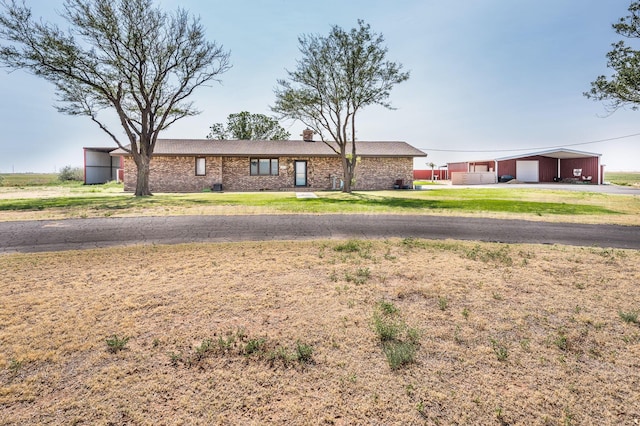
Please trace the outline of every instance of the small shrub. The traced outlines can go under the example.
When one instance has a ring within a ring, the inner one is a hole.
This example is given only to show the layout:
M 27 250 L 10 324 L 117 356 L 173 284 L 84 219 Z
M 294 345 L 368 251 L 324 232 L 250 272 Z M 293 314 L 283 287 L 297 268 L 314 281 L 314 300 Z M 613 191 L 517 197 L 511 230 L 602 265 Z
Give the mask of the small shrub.
M 369 278 L 371 274 L 370 269 L 367 267 L 363 267 L 365 268 L 358 268 L 356 272 L 356 276 L 365 280 Z
M 415 359 L 416 347 L 413 343 L 400 341 L 390 341 L 383 344 L 383 351 L 391 368 L 395 370 L 407 364 L 413 363 Z
M 407 237 L 402 240 L 401 244 L 406 247 L 409 248 L 423 248 L 427 247 L 425 242 L 415 238 L 411 237 Z
M 212 342 L 210 339 L 206 339 L 202 341 L 200 345 L 195 348 L 196 352 L 196 358 L 201 359 L 205 356 L 205 354 L 211 350 L 212 350 Z
M 499 342 L 494 339 L 490 340 L 492 347 L 492 348 L 497 357 L 498 361 L 506 361 L 508 357 L 508 348 L 503 343 Z
M 236 338 L 234 335 L 228 335 L 226 338 L 222 336 L 219 336 L 217 341 L 219 349 L 224 352 L 228 350 L 232 347 L 235 342 Z
M 397 369 L 404 365 L 414 362 L 415 354 L 419 345 L 419 341 L 421 337 L 421 331 L 416 328 L 409 328 L 405 322 L 398 315 L 399 311 L 392 303 L 384 301 L 380 301 L 373 316 L 373 323 L 375 331 L 382 344 L 382 348 L 389 364 L 392 369 Z
M 466 308 L 465 308 L 462 310 L 462 314 L 465 319 L 468 319 L 469 315 L 469 310 Z
M 619 316 L 623 321 L 627 323 L 640 324 L 639 320 L 638 319 L 638 312 L 636 311 L 628 311 L 630 312 L 619 311 Z
M 84 181 L 84 175 L 82 169 L 78 167 L 64 166 L 60 171 L 58 175 L 58 179 L 62 182 L 73 181 Z
M 307 344 L 302 343 L 298 340 L 296 343 L 296 357 L 299 362 L 304 363 L 309 363 L 312 359 L 313 351 L 313 347 Z
M 383 300 L 378 303 L 378 306 L 384 314 L 391 315 L 398 313 L 398 309 L 392 302 L 388 302 Z
M 124 350 L 129 340 L 129 337 L 124 337 L 120 338 L 116 334 L 106 339 L 106 343 L 109 351 L 112 353 L 116 353 L 122 350 Z
M 429 417 L 426 411 L 425 410 L 423 401 L 421 401 L 416 405 L 416 409 L 419 414 L 426 420 L 429 420 Z
M 402 326 L 394 320 L 390 318 L 381 316 L 379 313 L 374 313 L 374 328 L 379 338 L 382 342 L 394 340 L 398 339 L 402 330 Z
M 408 384 L 406 385 L 405 386 L 405 391 L 407 396 L 411 397 L 414 395 L 415 391 L 415 386 L 412 384 Z
M 258 338 L 256 339 L 251 339 L 245 344 L 244 351 L 245 355 L 250 355 L 256 353 L 263 353 L 265 349 L 266 342 L 266 338 Z
M 15 359 L 11 359 L 8 369 L 13 374 L 17 374 L 17 373 L 21 368 L 23 364 L 22 361 L 18 361 L 18 360 L 14 358 Z
M 351 275 L 349 272 L 345 272 L 345 280 L 348 282 L 352 282 L 357 285 L 364 284 L 370 276 L 370 272 L 369 268 L 357 268 L 355 275 Z
M 246 330 L 242 327 L 238 327 L 235 334 L 238 340 L 243 341 L 247 338 L 247 334 Z
M 447 309 L 448 305 L 448 299 L 445 297 L 439 297 L 438 300 L 438 304 L 439 308 L 441 311 L 445 311 Z
M 485 263 L 489 263 L 491 262 L 508 266 L 513 266 L 513 260 L 509 254 L 509 245 L 503 246 L 495 250 L 485 249 L 478 244 L 471 249 L 466 250 L 466 257 L 473 260 L 481 261 Z
M 172 366 L 176 367 L 181 360 L 182 362 L 182 355 L 181 353 L 177 353 L 171 352 L 169 355 L 169 356 Z
M 621 250 L 616 250 L 612 248 L 606 248 L 598 249 L 594 248 L 591 253 L 597 254 L 604 258 L 607 264 L 616 264 L 619 259 L 623 259 L 627 256 L 625 252 Z
M 365 259 L 371 259 L 372 257 L 370 252 L 372 244 L 370 243 L 358 240 L 349 240 L 344 243 L 336 245 L 334 248 L 335 251 L 346 253 L 357 253 L 361 257 Z
M 456 325 L 456 328 L 454 332 L 454 340 L 457 344 L 461 344 L 465 341 L 464 340 L 461 335 L 461 327 L 458 325 Z
M 406 332 L 407 340 L 411 343 L 417 346 L 422 336 L 422 332 L 420 329 L 414 328 L 408 328 Z
M 334 250 L 340 252 L 350 252 L 348 253 L 359 252 L 361 249 L 361 242 L 357 240 L 350 240 L 346 242 L 338 245 L 334 247 Z
M 568 339 L 564 331 L 565 330 L 560 330 L 557 335 L 553 342 L 555 346 L 557 346 L 560 350 L 565 351 L 568 349 Z
M 387 250 L 384 256 L 385 259 L 391 261 L 393 261 L 397 259 L 397 257 L 396 256 L 391 254 L 391 249 L 389 248 L 387 248 Z M 1 180 L 0 183 L 1 185 Z
M 282 346 L 278 346 L 277 348 L 267 353 L 267 359 L 273 363 L 278 359 L 286 364 L 292 360 L 292 356 L 291 356 L 286 348 Z
M 481 246 L 478 244 L 473 247 L 473 248 L 466 250 L 466 257 L 473 260 L 477 260 L 481 251 Z

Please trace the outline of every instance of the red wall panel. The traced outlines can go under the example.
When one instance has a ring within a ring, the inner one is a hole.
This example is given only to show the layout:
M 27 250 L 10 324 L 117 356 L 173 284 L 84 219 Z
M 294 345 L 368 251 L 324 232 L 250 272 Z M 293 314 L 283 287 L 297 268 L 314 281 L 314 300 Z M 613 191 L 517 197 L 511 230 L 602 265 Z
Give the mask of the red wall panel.
M 498 175 L 510 175 L 516 177 L 516 163 L 520 160 L 537 160 L 539 163 L 539 182 L 553 182 L 555 177 L 559 177 L 562 179 L 573 178 L 573 169 L 582 168 L 582 175 L 587 176 L 592 176 L 592 182 L 597 184 L 598 157 L 581 158 L 573 159 L 562 159 L 560 160 L 553 158 L 541 156 L 531 156 L 514 159 L 504 160 L 498 162 Z M 558 161 L 560 161 L 560 176 L 558 176 Z
M 428 170 L 413 170 L 413 176 L 414 180 L 432 180 L 432 170 Z M 447 179 L 447 171 L 440 169 L 434 169 L 433 174 L 437 180 Z
M 468 172 L 469 163 L 467 162 L 458 162 L 454 163 L 448 163 L 448 167 L 449 173 L 458 172 Z
M 507 160 L 499 161 L 498 164 L 498 176 L 509 175 L 510 175 L 514 177 L 516 176 L 516 160 L 512 159 L 511 160 Z
M 538 156 L 538 157 L 533 158 L 539 160 L 539 182 L 553 182 L 558 173 L 558 159 L 554 158 Z
M 583 169 L 580 177 L 584 176 L 586 177 L 591 176 L 594 184 L 598 183 L 598 157 L 588 157 L 590 158 L 572 159 L 566 159 L 560 160 L 561 168 L 561 178 L 565 179 L 568 178 L 574 178 L 573 171 L 575 169 Z

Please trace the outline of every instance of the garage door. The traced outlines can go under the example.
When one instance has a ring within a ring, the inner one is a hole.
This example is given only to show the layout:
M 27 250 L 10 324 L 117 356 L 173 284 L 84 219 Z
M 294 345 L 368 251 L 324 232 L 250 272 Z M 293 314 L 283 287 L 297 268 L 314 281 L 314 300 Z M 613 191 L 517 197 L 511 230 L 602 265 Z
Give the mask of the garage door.
M 523 182 L 539 182 L 539 161 L 516 161 L 516 179 Z

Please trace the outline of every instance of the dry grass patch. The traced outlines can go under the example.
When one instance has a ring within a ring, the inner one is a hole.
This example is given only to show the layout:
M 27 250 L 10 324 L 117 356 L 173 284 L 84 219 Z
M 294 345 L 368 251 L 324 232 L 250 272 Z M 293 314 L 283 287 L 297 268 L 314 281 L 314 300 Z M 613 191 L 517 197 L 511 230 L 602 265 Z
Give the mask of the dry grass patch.
M 403 424 L 633 424 L 640 421 L 640 392 L 637 379 L 640 355 L 640 328 L 632 315 L 640 309 L 637 286 L 640 281 L 639 252 L 558 246 L 510 245 L 410 240 L 246 243 L 135 247 L 86 251 L 0 256 L 2 291 L 0 295 L 0 403 L 3 424 Z M 397 334 L 381 338 L 379 322 L 397 327 Z M 392 364 L 390 357 L 397 357 L 409 361 Z

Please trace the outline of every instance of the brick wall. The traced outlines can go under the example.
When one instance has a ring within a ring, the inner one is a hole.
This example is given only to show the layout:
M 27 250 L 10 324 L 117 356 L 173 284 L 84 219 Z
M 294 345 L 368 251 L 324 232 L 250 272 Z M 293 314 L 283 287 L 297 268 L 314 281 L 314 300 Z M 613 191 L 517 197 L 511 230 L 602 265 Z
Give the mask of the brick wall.
M 167 156 L 156 156 L 152 158 L 150 166 L 150 179 L 149 184 L 151 192 L 200 192 L 204 189 L 212 187 L 214 183 L 218 183 L 222 182 L 222 157 L 205 157 L 206 167 L 206 175 L 202 176 L 196 176 L 196 157 L 190 156 L 171 157 Z M 137 171 L 136 166 L 132 158 L 125 156 L 125 167 L 124 183 L 125 191 L 135 191 L 135 187 L 137 176 Z
M 371 190 L 392 189 L 396 180 L 402 179 L 404 185 L 412 185 L 413 179 L 413 160 L 410 156 L 406 158 L 361 158 L 356 168 L 356 181 L 353 189 L 360 190 Z
M 250 157 L 224 157 L 223 162 L 222 172 L 223 178 L 223 189 L 226 191 L 247 191 L 270 190 L 278 190 L 283 187 L 292 186 L 293 178 L 289 179 L 286 171 L 282 169 L 283 163 L 282 158 L 279 158 L 278 167 L 279 165 L 279 174 L 276 176 L 250 176 Z
M 331 190 L 334 176 L 340 179 L 342 175 L 342 164 L 340 159 L 335 157 L 279 157 L 279 174 L 275 176 L 250 176 L 249 157 L 206 157 L 206 176 L 195 176 L 195 156 L 156 156 L 151 160 L 150 175 L 150 191 L 155 192 L 199 192 L 206 188 L 211 188 L 214 183 L 222 183 L 224 191 L 296 190 L 300 188 L 295 186 L 294 161 L 307 161 L 307 190 Z M 411 185 L 413 178 L 413 158 L 362 158 L 356 167 L 356 180 L 353 190 L 371 190 L 392 189 L 396 179 L 403 179 L 405 185 Z M 124 168 L 124 181 L 125 191 L 135 191 L 136 167 L 131 157 L 125 157 Z

